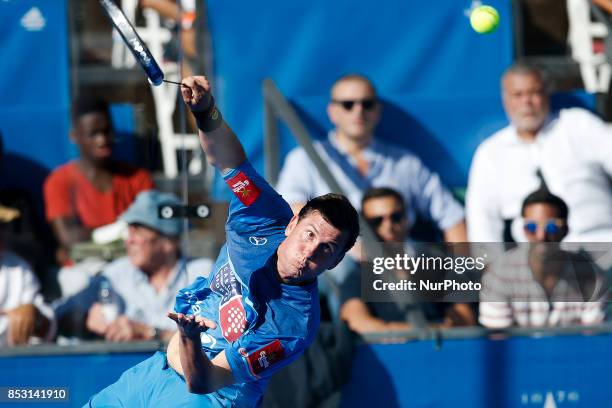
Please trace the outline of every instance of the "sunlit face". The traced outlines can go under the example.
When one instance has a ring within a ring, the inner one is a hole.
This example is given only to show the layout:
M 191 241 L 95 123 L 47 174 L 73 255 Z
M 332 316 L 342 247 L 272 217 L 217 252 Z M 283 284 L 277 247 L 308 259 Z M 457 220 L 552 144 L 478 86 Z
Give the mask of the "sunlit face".
M 136 224 L 130 224 L 128 228 L 128 236 L 125 243 L 127 254 L 132 264 L 145 272 L 152 271 L 167 263 L 169 259 L 178 253 L 178 240 L 163 235 L 152 229 L 142 225 Z
M 277 253 L 278 259 L 277 266 L 280 277 L 286 283 L 295 284 L 312 280 L 325 270 L 333 268 L 344 256 L 348 233 L 340 231 L 329 223 L 317 212 L 312 212 L 298 222 L 298 215 L 294 216 L 285 231 L 286 239 L 279 247 Z
M 502 79 L 503 103 L 504 107 L 509 119 L 519 132 L 537 133 L 543 125 L 549 112 L 549 99 L 546 93 L 544 84 L 541 78 L 535 74 L 525 74 L 509 73 Z
M 408 225 L 405 212 L 397 198 L 393 196 L 383 196 L 368 199 L 363 203 L 362 212 L 368 222 L 382 241 L 387 242 L 403 242 L 407 239 Z
M 559 242 L 564 238 L 567 233 L 567 228 L 564 220 L 560 219 L 557 208 L 549 204 L 543 203 L 535 203 L 526 207 L 523 214 L 525 235 L 530 243 Z
M 380 105 L 376 97 L 375 92 L 369 84 L 359 79 L 347 79 L 336 83 L 332 89 L 331 98 L 332 99 L 328 105 L 328 115 L 332 123 L 335 125 L 337 133 L 341 136 L 360 141 L 367 138 L 371 137 L 380 118 Z
M 93 112 L 82 115 L 76 122 L 72 134 L 73 141 L 78 145 L 81 156 L 89 159 L 95 162 L 102 162 L 109 159 L 112 153 L 113 139 L 111 124 L 107 115 L 103 112 Z

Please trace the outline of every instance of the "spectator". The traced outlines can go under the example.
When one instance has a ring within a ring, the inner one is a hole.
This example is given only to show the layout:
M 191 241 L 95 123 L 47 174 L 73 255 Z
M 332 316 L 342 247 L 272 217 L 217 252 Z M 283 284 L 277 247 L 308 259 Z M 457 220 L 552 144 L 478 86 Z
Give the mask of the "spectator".
M 409 226 L 413 224 L 419 214 L 423 219 L 433 221 L 442 232 L 447 242 L 466 242 L 466 235 L 462 207 L 443 186 L 438 176 L 423 165 L 419 158 L 408 150 L 376 140 L 375 129 L 380 119 L 381 105 L 377 98 L 376 91 L 370 80 L 361 75 L 351 74 L 342 77 L 336 81 L 331 90 L 331 99 L 327 108 L 328 115 L 336 130 L 330 131 L 328 141 L 315 142 L 315 147 L 354 206 L 359 209 L 363 193 L 370 187 L 390 186 L 399 191 L 407 205 L 406 219 Z M 279 179 L 278 190 L 291 205 L 294 212 L 312 197 L 331 191 L 302 148 L 295 148 L 287 157 Z
M 34 336 L 48 340 L 53 338 L 55 330 L 54 317 L 51 308 L 44 304 L 42 296 L 39 292 L 40 288 L 39 282 L 27 262 L 18 256 L 4 248 L 4 236 L 6 224 L 19 217 L 19 212 L 11 208 L 0 206 L 0 346 L 27 344 Z
M 154 190 L 140 193 L 134 202 L 120 218 L 128 224 L 128 236 L 126 242 L 127 256 L 116 260 L 107 266 L 99 277 L 94 278 L 88 287 L 75 295 L 61 301 L 56 306 L 57 317 L 62 319 L 62 323 L 69 325 L 76 320 L 85 321 L 88 330 L 111 341 L 127 341 L 159 338 L 167 341 L 176 330 L 176 324 L 167 318 L 166 313 L 172 310 L 177 292 L 200 276 L 207 276 L 212 266 L 210 260 L 187 260 L 180 252 L 180 235 L 182 230 L 183 220 L 178 218 L 162 219 L 158 217 L 158 207 L 163 204 L 177 205 L 182 203 L 174 195 L 162 193 Z M 109 284 L 116 297 L 119 316 L 108 321 L 103 306 L 97 297 L 103 282 Z
M 82 99 L 76 103 L 73 109 L 73 127 L 70 135 L 71 139 L 78 147 L 80 154 L 79 158 L 61 166 L 52 172 L 45 182 L 44 189 L 46 216 L 60 245 L 56 258 L 60 264 L 66 264 L 69 260 L 68 251 L 73 244 L 89 240 L 93 229 L 116 221 L 117 217 L 130 205 L 138 193 L 153 188 L 153 183 L 148 172 L 125 163 L 116 161 L 111 158 L 113 151 L 113 138 L 108 105 L 98 100 Z
M 565 109 L 557 113 L 550 113 L 549 97 L 542 74 L 535 68 L 520 63 L 509 68 L 502 77 L 502 94 L 504 107 L 511 124 L 483 142 L 477 149 L 471 166 L 466 201 L 469 241 L 478 242 L 525 241 L 519 222 L 509 227 L 515 220 L 520 221 L 521 202 L 528 193 L 537 189 L 541 181 L 537 174 L 539 169 L 551 192 L 565 200 L 570 210 L 568 241 L 593 242 L 599 241 L 612 242 L 612 191 L 610 187 L 610 177 L 612 173 L 612 134 L 606 124 L 590 112 L 579 108 Z
M 361 290 L 360 267 L 356 264 L 350 275 L 341 287 L 342 303 L 340 310 L 340 317 L 347 322 L 350 328 L 358 333 L 377 332 L 392 330 L 406 330 L 412 327 L 407 321 L 407 314 L 410 308 L 420 307 L 425 316 L 426 320 L 434 324 L 450 327 L 451 326 L 473 325 L 477 322 L 469 305 L 461 303 L 432 303 L 420 302 L 416 304 L 402 304 L 391 297 L 388 302 L 367 302 L 361 299 Z M 393 253 L 404 253 L 410 245 L 407 240 L 408 232 L 408 225 L 405 206 L 401 195 L 395 190 L 388 188 L 375 188 L 367 191 L 364 195 L 361 208 L 362 214 L 382 242 L 386 244 L 387 249 L 392 248 Z
M 505 254 L 500 261 L 493 263 L 483 277 L 479 319 L 481 324 L 490 328 L 503 328 L 515 325 L 522 326 L 565 326 L 575 324 L 596 324 L 604 321 L 605 287 L 603 275 L 592 260 L 584 253 L 572 253 L 562 250 L 558 243 L 567 235 L 568 208 L 565 202 L 545 189 L 541 189 L 527 196 L 522 205 L 521 213 L 524 221 L 525 232 L 530 244 L 517 247 Z

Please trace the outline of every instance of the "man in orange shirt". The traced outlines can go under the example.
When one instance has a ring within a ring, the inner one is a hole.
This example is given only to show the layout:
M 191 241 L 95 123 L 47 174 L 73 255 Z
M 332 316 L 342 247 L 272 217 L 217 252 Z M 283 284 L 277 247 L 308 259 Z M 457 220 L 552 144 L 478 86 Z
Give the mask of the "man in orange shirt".
M 44 195 L 46 211 L 46 217 L 52 228 L 60 247 L 57 253 L 57 259 L 60 264 L 65 264 L 69 261 L 68 250 L 75 243 L 89 240 L 93 229 L 116 221 L 117 217 L 127 209 L 139 192 L 153 188 L 153 183 L 149 173 L 145 170 L 112 159 L 113 137 L 108 105 L 101 101 L 84 99 L 74 104 L 73 111 L 73 127 L 70 133 L 70 139 L 79 147 L 80 157 L 60 166 L 51 173 L 44 184 Z

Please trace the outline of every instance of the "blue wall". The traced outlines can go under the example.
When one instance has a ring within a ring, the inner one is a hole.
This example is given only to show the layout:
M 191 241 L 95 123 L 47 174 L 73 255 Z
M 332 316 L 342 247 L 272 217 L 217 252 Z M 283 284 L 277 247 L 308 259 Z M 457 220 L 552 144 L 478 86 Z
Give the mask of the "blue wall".
M 553 399 L 557 408 L 602 407 L 609 406 L 612 396 L 608 372 L 612 366 L 612 334 L 594 335 L 577 335 L 526 337 L 500 337 L 496 340 L 481 338 L 458 340 L 444 340 L 438 345 L 432 341 L 416 341 L 400 344 L 380 344 L 359 346 L 351 379 L 343 391 L 342 407 L 401 407 L 540 408 L 545 406 L 546 398 Z M 68 387 L 72 403 L 53 406 L 81 406 L 91 395 L 117 380 L 123 371 L 150 356 L 152 352 L 133 353 L 0 357 L 0 386 Z
M 0 187 L 27 187 L 36 198 L 40 198 L 42 182 L 49 170 L 66 160 L 71 152 L 68 139 L 69 119 L 69 89 L 68 26 L 65 0 L 44 1 L 40 0 L 10 0 L 0 2 L 0 100 L 0 130 L 4 143 L 5 154 L 0 175 Z
M 292 100 L 318 134 L 323 134 L 330 126 L 325 114 L 325 105 L 330 86 L 337 77 L 348 72 L 360 72 L 372 78 L 386 104 L 380 136 L 407 146 L 416 152 L 452 186 L 464 185 L 472 153 L 480 140 L 506 123 L 499 99 L 499 76 L 512 61 L 512 33 L 511 2 L 504 0 L 486 1 L 499 10 L 501 17 L 500 29 L 489 35 L 477 35 L 470 27 L 466 12 L 472 0 L 438 0 L 431 2 L 416 0 L 381 0 L 374 2 L 353 0 L 294 2 L 271 0 L 252 2 L 244 0 L 228 2 L 207 1 L 207 10 L 213 45 L 215 93 L 225 116 L 245 145 L 250 158 L 261 171 L 263 162 L 261 81 L 267 77 L 272 78 L 287 97 Z M 291 139 L 284 138 L 283 153 L 295 145 Z

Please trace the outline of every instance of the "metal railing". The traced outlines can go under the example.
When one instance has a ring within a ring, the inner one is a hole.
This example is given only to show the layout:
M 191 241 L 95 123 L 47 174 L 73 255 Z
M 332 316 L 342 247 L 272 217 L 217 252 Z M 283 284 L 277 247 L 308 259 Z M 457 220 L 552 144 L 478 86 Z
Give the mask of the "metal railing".
M 329 188 L 332 193 L 347 195 L 341 187 L 315 148 L 312 137 L 296 111 L 271 79 L 264 79 L 263 84 L 264 110 L 264 174 L 269 183 L 276 186 L 280 169 L 280 141 L 278 123 L 279 119 L 287 126 L 295 139 L 304 150 Z M 377 237 L 360 213 L 360 232 L 363 244 L 368 254 L 372 256 L 377 256 L 383 254 L 382 246 L 379 242 Z M 422 310 L 414 306 L 408 313 L 407 320 L 420 330 L 427 330 L 426 323 Z M 411 294 L 402 294 L 401 299 L 396 299 L 402 303 L 412 304 L 416 303 Z

